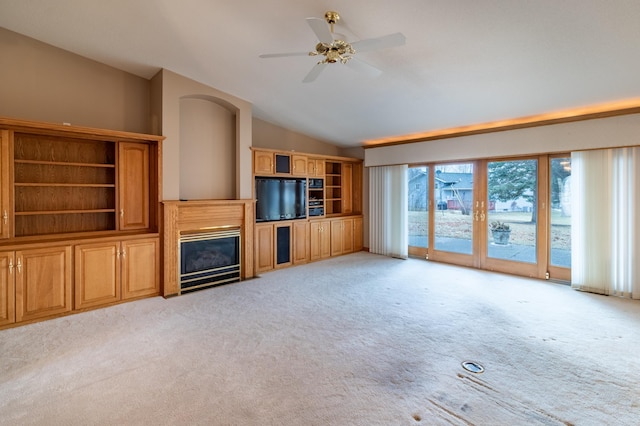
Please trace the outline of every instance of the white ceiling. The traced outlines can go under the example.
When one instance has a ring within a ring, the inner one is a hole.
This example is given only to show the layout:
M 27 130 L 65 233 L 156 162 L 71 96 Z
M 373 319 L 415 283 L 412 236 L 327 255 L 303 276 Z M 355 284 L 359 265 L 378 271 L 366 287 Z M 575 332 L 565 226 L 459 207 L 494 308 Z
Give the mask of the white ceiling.
M 640 0 L 631 0 L 252 0 L 0 0 L 0 25 L 5 28 L 149 79 L 162 67 L 253 103 L 255 117 L 342 146 L 358 146 L 367 140 L 501 120 L 640 97 Z M 372 79 L 340 64 L 331 64 L 313 84 L 301 81 L 319 59 L 310 56 L 260 59 L 258 54 L 314 50 L 317 40 L 304 18 L 322 17 L 327 10 L 338 11 L 343 19 L 334 28 L 351 42 L 402 31 L 407 45 L 355 56 L 383 70 L 383 75 Z

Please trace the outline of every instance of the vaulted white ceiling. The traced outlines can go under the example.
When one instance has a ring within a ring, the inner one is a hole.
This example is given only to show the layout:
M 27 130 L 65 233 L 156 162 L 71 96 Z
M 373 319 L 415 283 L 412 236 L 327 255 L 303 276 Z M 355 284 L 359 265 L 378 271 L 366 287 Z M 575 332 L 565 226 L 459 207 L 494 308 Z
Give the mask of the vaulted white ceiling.
M 149 79 L 162 67 L 253 103 L 255 117 L 342 146 L 360 146 L 363 141 L 508 119 L 640 97 L 640 1 L 634 0 L 291 0 L 118 0 L 98 1 L 76 0 L 0 0 L 0 25 L 5 28 Z M 322 17 L 327 10 L 337 10 L 342 18 L 334 28 L 350 42 L 402 31 L 407 40 L 404 46 L 355 55 L 384 72 L 377 78 L 368 77 L 338 63 L 329 65 L 313 84 L 301 82 L 319 58 L 306 56 L 260 59 L 259 54 L 313 50 L 318 40 L 304 19 L 308 17 Z

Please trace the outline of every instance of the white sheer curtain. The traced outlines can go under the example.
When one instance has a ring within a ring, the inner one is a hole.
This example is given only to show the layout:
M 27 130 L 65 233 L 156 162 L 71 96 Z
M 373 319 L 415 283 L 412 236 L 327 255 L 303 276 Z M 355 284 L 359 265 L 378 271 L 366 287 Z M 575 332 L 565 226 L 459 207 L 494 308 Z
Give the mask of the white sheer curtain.
M 640 147 L 575 152 L 572 155 L 572 287 L 581 290 L 604 294 L 640 299 L 640 215 Z
M 370 252 L 393 257 L 408 258 L 408 229 L 407 164 L 398 166 L 369 167 L 370 206 L 369 213 L 369 246 Z

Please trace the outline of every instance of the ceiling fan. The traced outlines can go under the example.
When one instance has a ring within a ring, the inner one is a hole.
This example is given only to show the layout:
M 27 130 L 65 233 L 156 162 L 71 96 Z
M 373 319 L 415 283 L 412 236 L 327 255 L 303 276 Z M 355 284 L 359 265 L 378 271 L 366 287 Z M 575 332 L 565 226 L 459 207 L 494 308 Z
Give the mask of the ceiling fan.
M 380 75 L 382 71 L 353 56 L 358 52 L 367 52 L 380 49 L 404 45 L 406 40 L 402 33 L 396 33 L 374 38 L 362 40 L 351 43 L 341 39 L 345 37 L 333 32 L 334 26 L 341 18 L 336 11 L 329 11 L 325 13 L 324 19 L 312 17 L 305 19 L 319 40 L 313 51 L 307 52 L 276 53 L 259 55 L 260 58 L 270 58 L 296 56 L 324 56 L 313 68 L 302 81 L 306 83 L 314 81 L 321 73 L 328 64 L 339 63 L 344 64 L 355 70 L 374 77 Z

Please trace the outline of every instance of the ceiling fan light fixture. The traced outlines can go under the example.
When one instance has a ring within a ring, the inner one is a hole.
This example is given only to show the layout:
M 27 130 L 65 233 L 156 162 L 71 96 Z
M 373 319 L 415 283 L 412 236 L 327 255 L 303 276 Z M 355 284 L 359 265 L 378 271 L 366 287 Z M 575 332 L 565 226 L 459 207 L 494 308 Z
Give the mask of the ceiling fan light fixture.
M 367 52 L 377 49 L 399 46 L 405 44 L 405 37 L 400 33 L 390 34 L 385 36 L 357 41 L 350 43 L 345 40 L 345 36 L 334 32 L 334 25 L 341 19 L 336 11 L 327 11 L 324 16 L 324 20 L 320 18 L 307 18 L 307 22 L 319 41 L 313 51 L 260 55 L 261 58 L 269 58 L 293 56 L 324 56 L 312 69 L 303 80 L 304 83 L 314 81 L 323 70 L 327 64 L 336 63 L 346 64 L 353 69 L 375 77 L 382 71 L 360 60 L 350 61 L 356 52 Z

